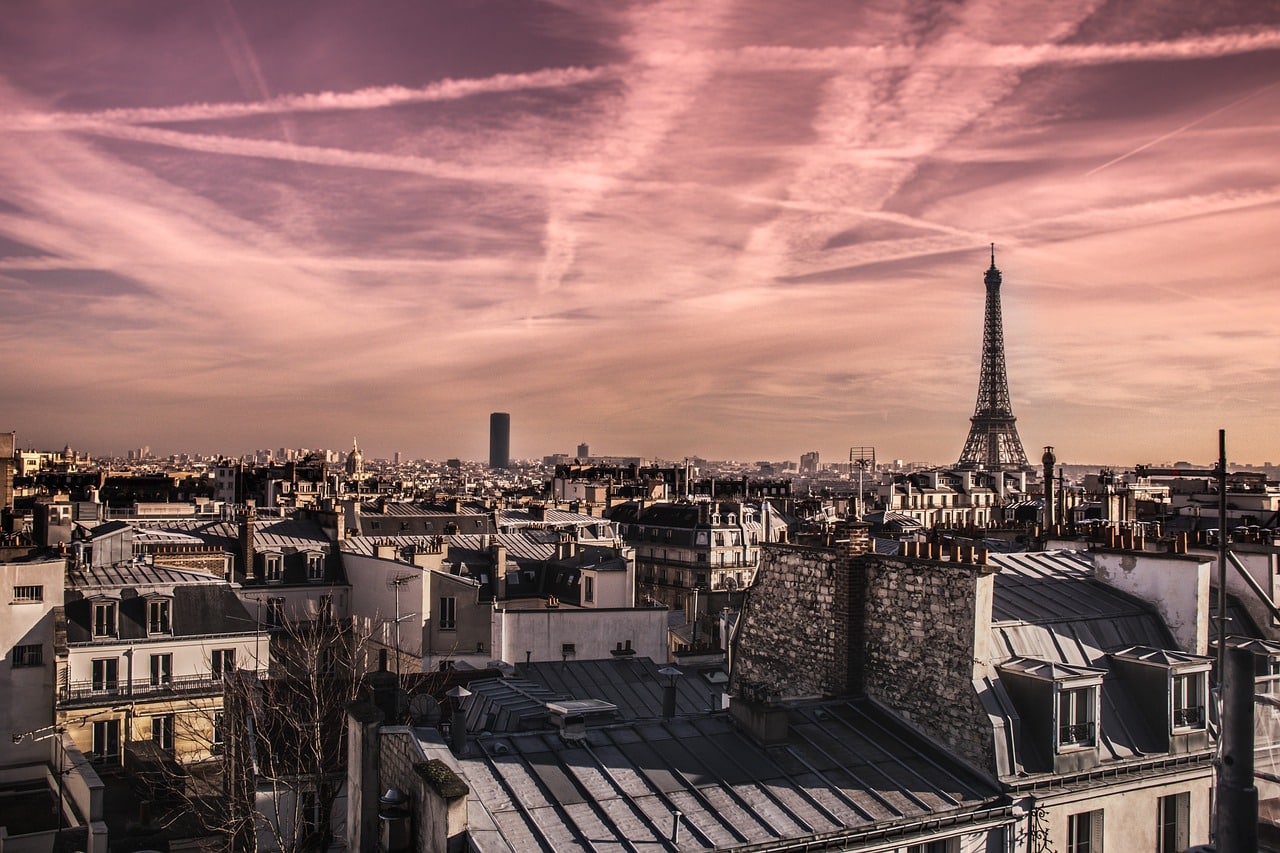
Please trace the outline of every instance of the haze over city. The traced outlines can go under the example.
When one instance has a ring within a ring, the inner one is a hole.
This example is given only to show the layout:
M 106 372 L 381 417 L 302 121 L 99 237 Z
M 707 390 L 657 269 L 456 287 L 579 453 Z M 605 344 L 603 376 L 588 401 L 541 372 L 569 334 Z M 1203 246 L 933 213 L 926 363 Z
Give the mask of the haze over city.
M 1064 462 L 1211 461 L 1223 427 L 1233 461 L 1274 460 L 1280 384 L 1276 363 L 1280 204 L 1280 5 L 1252 3 L 969 3 L 691 2 L 171 3 L 12 3 L 0 23 L 0 313 L 0 428 L 17 430 L 21 445 L 231 452 L 258 446 L 347 447 L 355 434 L 369 455 L 483 458 L 490 411 L 511 412 L 513 457 L 570 451 L 585 438 L 596 453 L 753 459 L 790 458 L 813 448 L 834 461 L 855 445 L 876 445 L 885 457 L 954 462 L 964 441 L 979 376 L 987 244 L 996 242 L 1012 408 L 1029 455 L 1052 443 Z

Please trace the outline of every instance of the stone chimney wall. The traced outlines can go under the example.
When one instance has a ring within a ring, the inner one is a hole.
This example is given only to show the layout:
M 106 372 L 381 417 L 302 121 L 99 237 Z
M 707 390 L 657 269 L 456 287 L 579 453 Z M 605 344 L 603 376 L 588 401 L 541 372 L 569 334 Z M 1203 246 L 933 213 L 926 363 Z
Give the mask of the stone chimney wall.
M 978 698 L 973 678 L 984 670 L 989 656 L 993 579 L 990 567 L 972 563 L 875 556 L 866 559 L 862 680 L 865 693 L 899 713 L 911 723 L 979 767 L 995 770 L 992 725 Z
M 870 547 L 865 526 L 857 525 L 851 538 L 839 542 L 837 548 L 819 548 L 778 544 L 762 544 L 762 561 L 748 602 L 733 659 L 733 692 L 737 695 L 753 692 L 784 697 L 825 696 L 858 691 L 856 663 L 860 658 L 860 609 L 861 570 L 856 559 Z

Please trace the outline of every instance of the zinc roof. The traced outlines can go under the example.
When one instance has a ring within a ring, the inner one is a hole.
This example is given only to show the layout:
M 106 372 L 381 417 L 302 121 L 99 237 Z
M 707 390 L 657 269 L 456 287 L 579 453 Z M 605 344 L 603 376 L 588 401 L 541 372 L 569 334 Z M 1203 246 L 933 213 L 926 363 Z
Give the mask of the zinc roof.
M 473 833 L 470 841 L 480 850 L 709 850 L 772 843 L 788 839 L 891 834 L 896 826 L 908 838 L 931 821 L 990 809 L 1001 813 L 996 787 L 968 771 L 866 701 L 849 700 L 802 706 L 789 710 L 790 735 L 783 745 L 764 749 L 748 738 L 724 713 L 588 728 L 582 741 L 570 744 L 551 731 L 475 738 L 466 757 L 456 758 L 439 744 L 423 742 L 424 750 L 454 766 L 470 787 L 468 823 L 485 831 Z M 679 820 L 679 843 L 670 843 L 673 819 Z

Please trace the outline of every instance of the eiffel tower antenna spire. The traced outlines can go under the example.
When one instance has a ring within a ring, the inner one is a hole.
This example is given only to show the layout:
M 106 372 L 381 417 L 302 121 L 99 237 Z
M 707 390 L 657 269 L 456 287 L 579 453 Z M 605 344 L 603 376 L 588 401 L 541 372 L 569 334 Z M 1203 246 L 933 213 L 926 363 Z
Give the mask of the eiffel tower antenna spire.
M 994 242 L 991 246 L 991 265 L 984 277 L 986 296 L 982 361 L 977 400 L 969 434 L 957 465 L 958 468 L 983 468 L 989 470 L 1008 470 L 1027 469 L 1029 465 L 1016 429 L 1016 420 L 1011 409 L 1005 363 L 1000 295 L 1001 274 L 994 262 Z

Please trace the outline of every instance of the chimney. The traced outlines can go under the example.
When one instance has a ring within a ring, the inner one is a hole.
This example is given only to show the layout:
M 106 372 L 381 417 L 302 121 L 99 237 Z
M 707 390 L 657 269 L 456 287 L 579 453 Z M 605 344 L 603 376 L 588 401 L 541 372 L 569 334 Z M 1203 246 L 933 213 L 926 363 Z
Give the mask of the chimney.
M 495 540 L 489 548 L 491 558 L 493 565 L 493 575 L 500 583 L 505 584 L 507 557 L 507 547 L 497 541 L 495 536 Z
M 348 848 L 353 851 L 375 850 L 379 837 L 379 778 L 382 714 L 371 702 L 364 700 L 347 704 L 347 800 L 346 819 L 348 830 Z
M 241 516 L 239 531 L 240 547 L 243 566 L 243 574 L 246 579 L 256 579 L 255 551 L 255 535 L 256 507 L 253 501 L 248 501 Z

